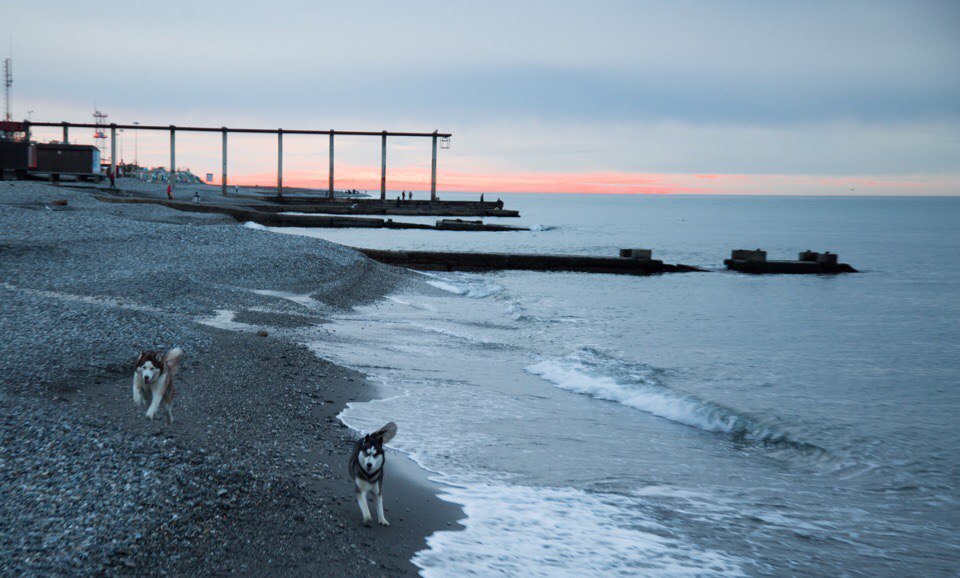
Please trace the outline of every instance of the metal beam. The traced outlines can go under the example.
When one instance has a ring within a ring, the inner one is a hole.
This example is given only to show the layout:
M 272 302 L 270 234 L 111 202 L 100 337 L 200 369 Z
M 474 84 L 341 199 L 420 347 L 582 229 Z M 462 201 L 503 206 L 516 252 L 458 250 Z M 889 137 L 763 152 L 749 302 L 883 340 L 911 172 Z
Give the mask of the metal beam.
M 117 129 L 116 125 L 111 124 L 111 159 L 110 168 L 111 182 L 115 187 L 116 169 L 116 133 Z
M 382 134 L 381 168 L 381 200 L 386 200 L 386 165 L 387 143 L 387 134 L 385 130 Z
M 277 135 L 278 139 L 278 167 L 277 182 L 278 196 L 282 196 L 283 192 L 283 129 L 278 129 Z
M 63 129 L 62 141 L 65 145 L 69 143 L 68 137 L 69 133 L 69 127 L 68 123 L 64 122 L 63 124 L 62 131 Z
M 88 123 L 38 122 L 30 121 L 30 126 L 51 127 L 59 127 L 64 124 L 76 128 L 98 128 L 96 124 Z M 453 134 L 447 133 L 393 132 L 387 131 L 387 136 L 410 137 L 449 137 Z M 170 126 L 152 125 L 138 125 L 116 124 L 117 129 L 159 130 L 164 131 L 170 130 Z M 283 132 L 287 134 L 314 135 L 331 135 L 334 131 L 327 130 L 284 129 Z M 262 134 L 277 134 L 280 130 L 274 129 L 227 128 L 227 132 Z M 190 132 L 221 132 L 224 127 L 209 127 L 177 126 L 175 130 Z M 335 131 L 339 135 L 352 136 L 381 136 L 384 131 Z
M 328 197 L 333 200 L 334 196 L 334 132 L 332 129 L 329 133 L 329 182 Z
M 173 124 L 168 127 L 170 138 L 170 175 L 168 183 L 170 186 L 175 188 L 175 176 L 176 172 L 175 159 L 175 136 L 176 128 Z
M 432 154 L 431 177 L 431 201 L 436 201 L 436 183 L 437 161 L 437 154 L 438 134 L 436 130 L 433 134 L 432 143 Z
M 222 196 L 227 196 L 227 144 L 227 131 L 226 127 L 222 127 L 222 166 L 221 189 Z

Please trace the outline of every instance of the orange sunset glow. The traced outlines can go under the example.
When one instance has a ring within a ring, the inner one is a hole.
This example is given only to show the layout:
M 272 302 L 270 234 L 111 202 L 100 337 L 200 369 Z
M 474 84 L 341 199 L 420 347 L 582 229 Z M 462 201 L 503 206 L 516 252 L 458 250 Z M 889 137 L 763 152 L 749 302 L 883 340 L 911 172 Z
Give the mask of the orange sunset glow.
M 465 193 L 494 192 L 596 194 L 710 194 L 755 195 L 887 195 L 910 194 L 934 195 L 947 194 L 960 188 L 960 179 L 954 176 L 827 176 L 787 175 L 622 173 L 617 172 L 565 173 L 511 172 L 487 173 L 448 170 L 438 174 L 438 190 Z M 380 187 L 379 167 L 338 164 L 335 168 L 335 186 L 338 190 L 356 189 L 376 194 Z M 429 191 L 429 173 L 420 167 L 400 167 L 387 173 L 387 191 L 407 190 Z M 284 186 L 326 189 L 329 175 L 326 171 L 296 170 L 284 172 Z M 275 171 L 229 176 L 228 183 L 249 186 L 271 187 L 276 185 Z M 215 174 L 214 184 L 220 184 L 219 175 Z

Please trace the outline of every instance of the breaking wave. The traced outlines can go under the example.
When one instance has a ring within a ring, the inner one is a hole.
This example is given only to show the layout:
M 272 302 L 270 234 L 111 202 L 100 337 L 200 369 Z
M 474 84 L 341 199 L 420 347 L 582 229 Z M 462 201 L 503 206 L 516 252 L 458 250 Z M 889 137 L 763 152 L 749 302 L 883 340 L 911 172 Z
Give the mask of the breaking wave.
M 452 273 L 443 276 L 423 271 L 415 271 L 428 278 L 426 283 L 436 288 L 455 294 L 477 299 L 488 297 L 502 291 L 504 287 L 481 276 L 464 273 Z
M 630 364 L 607 356 L 588 346 L 562 358 L 546 358 L 525 368 L 528 373 L 538 376 L 560 388 L 628 406 L 677 423 L 730 436 L 735 440 L 779 448 L 788 448 L 825 457 L 832 457 L 832 453 L 818 445 L 799 440 L 774 426 L 741 414 L 732 409 L 665 386 L 657 378 L 658 370 L 647 366 Z

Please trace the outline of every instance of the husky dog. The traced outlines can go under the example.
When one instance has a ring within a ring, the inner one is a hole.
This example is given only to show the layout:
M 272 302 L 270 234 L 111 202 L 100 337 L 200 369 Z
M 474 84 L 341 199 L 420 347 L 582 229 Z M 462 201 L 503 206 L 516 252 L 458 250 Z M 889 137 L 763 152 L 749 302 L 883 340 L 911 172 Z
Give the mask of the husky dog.
M 375 495 L 378 523 L 383 526 L 389 526 L 389 522 L 385 519 L 382 494 L 383 469 L 385 464 L 384 443 L 388 442 L 396 435 L 397 427 L 395 423 L 390 422 L 375 432 L 366 435 L 356 443 L 349 461 L 349 472 L 355 483 L 355 489 L 364 524 L 370 525 L 372 520 L 367 501 L 367 494 L 371 492 Z
M 141 351 L 136 363 L 132 386 L 134 403 L 140 406 L 146 405 L 146 393 L 150 392 L 150 404 L 146 412 L 146 417 L 153 419 L 158 409 L 165 409 L 167 416 L 167 422 L 172 424 L 172 402 L 175 395 L 174 382 L 173 378 L 179 368 L 180 357 L 183 351 L 179 348 L 174 348 L 165 355 L 160 355 L 155 351 L 149 350 Z

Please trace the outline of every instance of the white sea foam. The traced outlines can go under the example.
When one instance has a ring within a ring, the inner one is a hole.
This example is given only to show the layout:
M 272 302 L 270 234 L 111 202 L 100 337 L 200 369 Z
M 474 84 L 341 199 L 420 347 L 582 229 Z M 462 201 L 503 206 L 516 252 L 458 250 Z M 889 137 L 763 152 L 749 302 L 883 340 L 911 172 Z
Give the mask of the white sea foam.
M 250 221 L 243 224 L 244 227 L 255 230 L 268 231 L 271 229 L 261 224 Z
M 417 271 L 428 278 L 426 283 L 438 289 L 459 295 L 479 299 L 491 296 L 502 291 L 504 287 L 481 276 L 461 273 L 442 276 L 427 272 Z
M 426 577 L 458 575 L 590 576 L 601 575 L 703 576 L 709 575 L 744 576 L 739 560 L 722 552 L 701 548 L 679 536 L 653 518 L 638 512 L 639 503 L 627 504 L 632 499 L 621 496 L 605 496 L 568 488 L 540 488 L 496 483 L 444 486 L 441 498 L 462 505 L 467 515 L 464 531 L 435 533 L 427 539 L 429 549 L 418 552 L 412 560 Z M 623 506 L 629 507 L 630 514 L 625 513 Z
M 534 224 L 529 226 L 529 230 L 535 232 L 550 231 L 555 229 L 558 227 L 538 224 Z
M 466 333 L 453 330 L 442 327 L 413 321 L 409 321 L 408 324 L 421 330 L 453 338 L 459 340 L 479 345 L 490 346 L 504 346 L 505 344 L 494 341 L 484 339 L 475 334 Z
M 398 304 L 410 307 L 416 309 L 424 311 L 436 311 L 436 308 L 432 306 L 425 303 L 416 303 L 412 301 L 408 301 L 394 296 L 387 296 L 388 300 Z
M 519 301 L 515 300 L 511 300 L 507 306 L 506 311 L 510 317 L 516 321 L 521 321 L 527 317 L 527 312 L 525 308 L 521 305 Z

